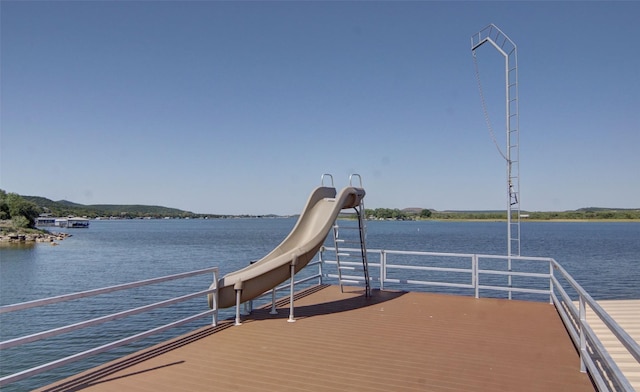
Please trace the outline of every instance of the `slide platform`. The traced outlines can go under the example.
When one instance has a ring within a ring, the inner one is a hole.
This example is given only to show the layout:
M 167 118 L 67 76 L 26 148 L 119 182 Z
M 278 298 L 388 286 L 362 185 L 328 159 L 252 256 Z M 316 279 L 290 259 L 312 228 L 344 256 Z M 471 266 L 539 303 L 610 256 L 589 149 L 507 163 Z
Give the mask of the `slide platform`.
M 241 303 L 257 297 L 288 280 L 291 276 L 291 265 L 294 264 L 296 273 L 306 266 L 315 256 L 323 244 L 341 210 L 357 207 L 365 195 L 364 188 L 346 187 L 336 196 L 336 188 L 322 186 L 315 189 L 311 194 L 303 211 L 291 232 L 275 249 L 258 261 L 244 268 L 226 275 L 218 281 L 218 309 L 234 306 L 236 302 L 236 289 L 241 290 Z M 213 308 L 213 294 L 208 294 L 209 307 Z

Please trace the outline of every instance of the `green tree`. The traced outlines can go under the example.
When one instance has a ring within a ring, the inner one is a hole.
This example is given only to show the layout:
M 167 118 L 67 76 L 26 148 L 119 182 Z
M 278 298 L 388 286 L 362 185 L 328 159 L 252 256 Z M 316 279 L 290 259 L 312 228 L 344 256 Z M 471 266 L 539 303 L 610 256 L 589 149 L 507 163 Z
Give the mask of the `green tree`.
M 420 213 L 420 217 L 423 218 L 430 218 L 432 214 L 431 210 L 427 209 L 422 209 Z
M 5 198 L 5 202 L 8 208 L 10 218 L 17 221 L 20 225 L 20 227 L 26 227 L 34 228 L 36 220 L 39 215 L 39 209 L 35 203 L 28 201 L 24 199 L 16 193 L 8 193 Z M 26 226 L 24 222 L 20 217 L 24 217 L 27 221 Z
M 28 228 L 30 227 L 30 223 L 28 219 L 26 217 L 22 216 L 18 216 L 11 219 L 12 226 L 17 229 L 24 228 Z
M 9 210 L 9 207 L 6 201 L 7 195 L 5 191 L 1 189 L 0 190 L 0 220 L 7 220 L 11 218 Z

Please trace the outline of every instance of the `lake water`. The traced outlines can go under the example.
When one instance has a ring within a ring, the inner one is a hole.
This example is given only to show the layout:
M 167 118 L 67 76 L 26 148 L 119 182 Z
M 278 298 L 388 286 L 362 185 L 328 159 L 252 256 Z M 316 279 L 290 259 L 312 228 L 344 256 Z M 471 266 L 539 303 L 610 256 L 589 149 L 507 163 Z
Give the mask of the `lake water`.
M 236 270 L 265 255 L 283 240 L 295 224 L 295 218 L 276 219 L 92 221 L 89 229 L 67 229 L 73 236 L 54 246 L 48 244 L 20 247 L 0 247 L 0 304 L 4 305 L 216 266 L 220 268 L 221 275 Z M 522 222 L 521 255 L 553 257 L 596 299 L 627 299 L 640 297 L 640 222 Z M 412 222 L 372 221 L 367 223 L 368 230 L 367 245 L 368 249 L 409 250 L 439 252 L 506 254 L 506 224 L 502 222 L 450 222 L 428 221 Z M 100 296 L 80 303 L 65 303 L 46 308 L 11 313 L 0 316 L 0 339 L 4 340 L 129 308 L 146 297 L 165 299 L 166 295 L 189 288 L 193 291 L 208 287 L 211 277 L 201 276 L 177 285 L 166 284 L 155 290 L 138 290 L 131 293 Z M 150 327 L 148 318 L 134 316 L 124 331 L 103 326 L 3 351 L 1 355 L 0 375 L 5 375 L 114 340 L 114 336 L 127 336 Z M 207 320 L 202 320 L 172 332 L 142 341 L 10 386 L 3 390 L 28 390 L 191 329 L 206 325 Z M 171 308 L 154 313 L 152 321 L 161 323 Z M 203 311 L 203 299 L 185 305 Z M 222 317 L 231 316 L 228 310 Z

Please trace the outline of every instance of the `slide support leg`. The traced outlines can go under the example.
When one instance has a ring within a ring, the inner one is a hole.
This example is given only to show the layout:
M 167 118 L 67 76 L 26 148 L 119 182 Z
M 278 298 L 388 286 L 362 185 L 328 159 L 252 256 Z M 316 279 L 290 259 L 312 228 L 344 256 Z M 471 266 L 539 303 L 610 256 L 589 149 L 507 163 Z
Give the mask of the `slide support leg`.
M 240 311 L 241 305 L 240 300 L 241 302 L 241 290 L 235 289 L 236 295 L 236 306 L 235 325 L 237 326 L 241 325 Z
M 296 321 L 294 317 L 294 284 L 295 266 L 295 262 L 296 260 L 294 258 L 294 263 L 291 264 L 291 271 L 290 292 L 290 312 L 288 322 L 294 322 Z
M 212 320 L 212 324 L 214 327 L 218 325 L 218 304 L 219 300 L 218 285 L 218 278 L 219 280 L 218 271 L 217 269 L 213 271 L 213 281 L 212 286 L 216 287 L 215 288 L 215 292 L 209 295 L 212 295 L 212 303 L 214 311 Z
M 272 290 L 272 304 L 270 313 L 271 315 L 275 315 L 278 314 L 276 308 L 276 291 L 274 287 Z

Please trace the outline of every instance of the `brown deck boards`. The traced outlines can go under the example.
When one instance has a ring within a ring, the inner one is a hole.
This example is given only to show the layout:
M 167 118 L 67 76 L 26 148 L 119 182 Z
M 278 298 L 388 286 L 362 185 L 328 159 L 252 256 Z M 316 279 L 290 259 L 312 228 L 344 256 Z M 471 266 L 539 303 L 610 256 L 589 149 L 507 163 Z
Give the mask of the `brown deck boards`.
M 579 357 L 554 307 L 545 303 L 472 298 L 452 295 L 375 291 L 372 298 L 364 298 L 361 291 L 341 293 L 337 286 L 318 286 L 297 295 L 295 303 L 296 323 L 288 323 L 288 301 L 280 300 L 279 316 L 270 316 L 267 310 L 256 310 L 237 327 L 226 321 L 216 328 L 209 327 L 86 372 L 43 389 L 47 391 L 83 390 L 94 391 L 227 391 L 552 391 L 594 391 L 588 375 L 579 372 Z

